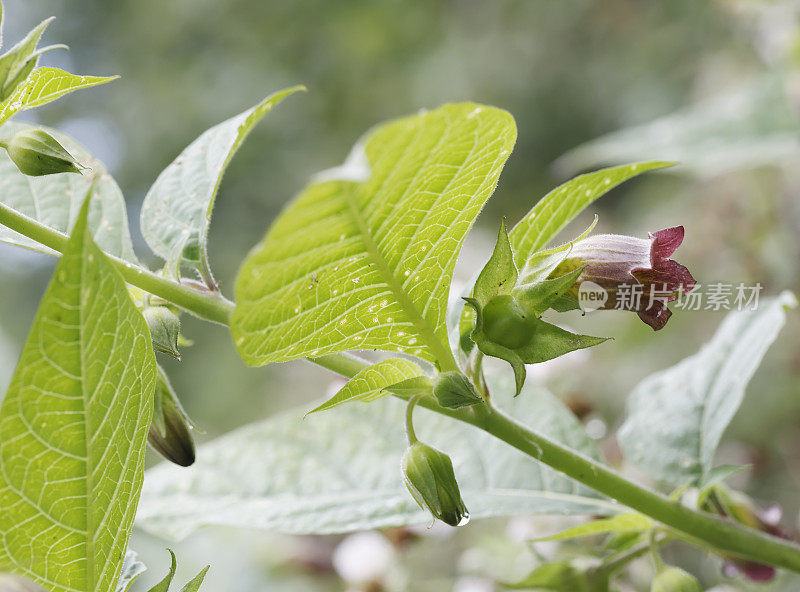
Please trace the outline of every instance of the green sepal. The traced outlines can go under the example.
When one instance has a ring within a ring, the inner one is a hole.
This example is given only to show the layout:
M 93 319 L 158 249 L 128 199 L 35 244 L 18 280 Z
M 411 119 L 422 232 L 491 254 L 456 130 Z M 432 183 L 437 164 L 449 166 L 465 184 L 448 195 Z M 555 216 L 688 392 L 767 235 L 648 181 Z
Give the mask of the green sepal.
M 496 296 L 504 294 L 510 294 L 517 282 L 518 272 L 514 262 L 514 257 L 508 237 L 504 219 L 501 224 L 494 250 L 490 258 L 478 276 L 473 291 L 473 296 L 481 305 L 485 305 Z
M 167 306 L 150 306 L 144 309 L 143 314 L 150 330 L 153 348 L 157 352 L 169 355 L 179 360 L 181 359 L 181 355 L 178 349 L 180 330 L 180 320 L 176 313 Z
M 560 300 L 574 286 L 585 266 L 581 266 L 559 277 L 542 281 L 537 283 L 520 285 L 514 289 L 513 294 L 527 312 L 538 317 Z
M 550 360 L 575 350 L 587 348 L 607 341 L 609 338 L 591 336 L 572 333 L 566 330 L 541 320 L 537 320 L 536 329 L 530 342 L 524 347 L 516 350 L 520 357 L 525 363 L 537 363 Z
M 521 270 L 519 284 L 533 284 L 546 280 L 550 275 L 569 255 L 575 242 L 576 242 L 588 236 L 594 228 L 599 218 L 595 215 L 592 223 L 577 237 L 571 241 L 556 247 L 539 251 L 531 255 L 527 260 Z
M 474 405 L 478 403 L 482 402 L 482 398 L 468 377 L 458 371 L 450 371 L 441 373 L 437 376 L 433 386 L 433 393 L 440 405 L 446 408 L 455 409 Z

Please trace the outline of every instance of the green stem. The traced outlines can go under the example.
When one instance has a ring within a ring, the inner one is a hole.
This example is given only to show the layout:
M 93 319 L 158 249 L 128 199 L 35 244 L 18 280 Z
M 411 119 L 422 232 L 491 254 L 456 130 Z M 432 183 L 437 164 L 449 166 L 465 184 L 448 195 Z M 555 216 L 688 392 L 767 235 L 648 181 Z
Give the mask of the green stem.
M 227 325 L 234 306 L 231 302 L 218 293 L 206 293 L 182 285 L 175 281 L 165 278 L 139 266 L 115 257 L 107 255 L 112 264 L 127 282 L 170 302 L 205 320 Z M 65 234 L 47 227 L 1 203 L 0 204 L 0 224 L 5 226 L 59 253 L 63 252 L 69 238 Z
M 408 440 L 410 446 L 418 442 L 418 440 L 413 425 L 413 412 L 414 408 L 421 398 L 421 395 L 415 395 L 408 401 L 406 412 L 406 431 Z
M 418 403 L 434 411 L 474 425 L 537 460 L 612 499 L 658 521 L 681 536 L 687 536 L 709 545 L 724 553 L 788 569 L 800 574 L 800 546 L 793 542 L 771 536 L 743 525 L 683 506 L 678 502 L 633 483 L 597 461 L 582 455 L 529 429 L 496 409 L 484 405 L 477 411 L 473 409 L 450 410 L 440 407 L 433 398 L 427 397 Z M 114 257 L 109 258 L 127 282 L 171 302 L 197 316 L 217 323 L 228 324 L 234 304 L 219 295 L 196 291 Z M 0 203 L 0 223 L 60 253 L 68 240 L 64 234 L 48 228 Z M 367 362 L 348 354 L 331 354 L 309 360 L 346 377 L 351 377 L 368 366 Z

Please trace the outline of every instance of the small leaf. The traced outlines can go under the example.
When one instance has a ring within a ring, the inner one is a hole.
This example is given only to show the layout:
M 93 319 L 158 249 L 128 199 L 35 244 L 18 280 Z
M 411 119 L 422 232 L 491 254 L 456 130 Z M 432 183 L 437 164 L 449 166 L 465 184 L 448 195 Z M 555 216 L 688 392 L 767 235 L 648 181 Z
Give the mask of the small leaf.
M 214 204 L 224 173 L 235 154 L 249 133 L 262 118 L 286 97 L 305 88 L 300 85 L 272 93 L 257 105 L 207 130 L 186 148 L 159 176 L 146 195 L 141 212 L 141 225 L 143 236 L 152 250 L 165 260 L 169 271 L 177 277 L 182 260 L 206 273 L 208 266 L 206 251 L 208 229 Z
M 50 17 L 42 22 L 33 29 L 19 42 L 8 51 L 0 57 L 0 101 L 4 101 L 13 93 L 17 86 L 26 79 L 35 66 L 38 58 L 36 47 L 47 26 L 53 21 L 55 17 Z
M 728 315 L 712 339 L 697 353 L 674 366 L 645 378 L 633 391 L 628 400 L 627 417 L 617 436 L 626 457 L 648 475 L 676 487 L 690 481 L 703 480 L 710 472 L 714 454 L 724 432 L 742 402 L 747 384 L 786 320 L 786 309 L 797 305 L 796 298 L 788 291 L 778 297 L 762 301 L 757 311 L 735 311 Z
M 644 532 L 654 527 L 654 522 L 646 516 L 636 513 L 624 513 L 609 518 L 594 520 L 565 530 L 557 534 L 535 539 L 536 542 L 565 540 L 602 534 L 617 533 L 627 534 Z
M 144 467 L 145 442 L 152 411 L 152 398 L 156 369 L 148 331 L 141 314 L 132 303 L 122 278 L 94 244 L 87 230 L 88 199 L 81 208 L 78 220 L 44 296 L 0 411 L 0 560 L 0 570 L 22 571 L 53 592 L 116 589 L 141 487 Z
M 518 275 L 517 269 L 514 263 L 514 255 L 511 249 L 504 221 L 502 221 L 495 248 L 489 260 L 477 278 L 473 293 L 474 298 L 483 306 L 495 296 L 502 294 L 510 294 L 516 283 Z
M 533 254 L 546 246 L 562 228 L 578 215 L 584 208 L 619 184 L 646 171 L 672 166 L 676 163 L 655 161 L 604 169 L 576 177 L 553 190 L 540 200 L 534 207 L 510 232 L 509 237 L 518 266 L 523 265 Z
M 388 397 L 370 405 L 347 405 L 330 414 L 315 414 L 300 422 L 304 411 L 296 409 L 240 429 L 200 448 L 196 464 L 187 470 L 164 464 L 148 471 L 136 525 L 158 535 L 181 539 L 203 525 L 226 525 L 300 533 L 334 533 L 429 522 L 430 518 L 409 496 L 397 465 L 408 444 L 403 426 L 407 402 Z M 461 492 L 472 518 L 539 513 L 614 515 L 620 507 L 486 433 L 417 406 L 413 423 L 418 436 L 451 456 Z M 572 413 L 552 394 L 534 385 L 526 386 L 524 396 L 512 400 L 513 388 L 508 376 L 492 374 L 487 375 L 494 404 L 533 429 L 589 457 L 599 458 L 598 449 Z
M 310 413 L 326 410 L 351 401 L 371 402 L 391 393 L 386 390 L 389 386 L 405 380 L 423 376 L 424 372 L 417 364 L 402 358 L 389 358 L 364 369 L 349 380 L 347 384 L 341 389 L 329 400 L 309 412 Z
M 151 588 L 148 592 L 168 592 L 176 570 L 176 558 L 174 553 L 171 549 L 167 549 L 170 555 L 170 567 L 168 573 L 161 581 Z
M 507 111 L 469 103 L 451 105 L 379 126 L 356 146 L 346 167 L 329 172 L 311 184 L 285 209 L 239 271 L 236 286 L 237 306 L 232 318 L 232 329 L 238 351 L 248 365 L 259 365 L 356 349 L 373 349 L 410 353 L 432 362 L 455 363 L 447 342 L 446 310 L 452 273 L 461 246 L 480 209 L 493 192 L 516 137 L 515 123 Z M 354 170 L 371 172 L 367 181 L 354 181 Z
M 503 583 L 501 587 L 511 590 L 534 590 L 556 592 L 589 592 L 589 585 L 585 574 L 574 566 L 567 562 L 554 562 L 537 567 L 531 574 L 519 582 L 513 583 Z
M 147 570 L 146 566 L 138 558 L 137 554 L 129 548 L 126 552 L 116 592 L 127 592 L 134 581 L 138 577 Z
M 8 98 L 0 104 L 0 125 L 20 111 L 30 109 L 46 104 L 72 92 L 109 82 L 119 77 L 78 76 L 56 68 L 48 67 L 35 69 L 24 82 L 18 86 Z
M 4 137 L 26 130 L 42 129 L 51 135 L 81 163 L 92 169 L 93 175 L 78 175 L 65 173 L 39 178 L 27 177 L 20 172 L 4 151 L 0 151 L 0 176 L 3 180 L 3 189 L 0 193 L 0 202 L 35 221 L 63 234 L 71 233 L 83 200 L 94 182 L 94 186 L 89 215 L 89 226 L 95 243 L 106 253 L 133 263 L 137 263 L 129 232 L 125 201 L 120 189 L 105 167 L 72 138 L 51 128 L 8 122 L 0 126 L 0 133 Z M 0 225 L 0 241 L 51 254 L 57 254 L 53 250 Z
M 181 592 L 197 592 L 202 584 L 210 566 L 206 566 L 189 582 L 181 589 Z
M 698 506 L 700 506 L 710 491 L 716 486 L 722 483 L 734 475 L 751 468 L 751 465 L 720 465 L 710 470 L 697 485 L 698 493 Z
M 433 381 L 427 376 L 416 376 L 385 387 L 387 394 L 392 393 L 407 398 L 417 395 L 427 395 L 431 394 L 433 387 Z

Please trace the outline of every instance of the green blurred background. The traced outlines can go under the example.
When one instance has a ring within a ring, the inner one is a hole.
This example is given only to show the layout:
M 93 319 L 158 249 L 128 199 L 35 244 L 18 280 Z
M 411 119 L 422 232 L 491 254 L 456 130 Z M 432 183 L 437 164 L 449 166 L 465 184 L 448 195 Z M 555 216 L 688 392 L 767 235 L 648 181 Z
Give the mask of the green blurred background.
M 574 227 L 586 226 L 595 211 L 600 217 L 598 230 L 646 236 L 646 232 L 683 223 L 688 236 L 677 256 L 701 282 L 763 283 L 765 295 L 800 287 L 800 212 L 798 32 L 798 2 L 713 1 L 377 0 L 141 0 L 134 2 L 4 0 L 5 42 L 14 42 L 44 17 L 57 15 L 44 41 L 68 43 L 71 51 L 47 53 L 43 62 L 85 74 L 121 74 L 120 80 L 36 111 L 36 120 L 72 134 L 109 166 L 125 193 L 138 256 L 155 268 L 138 230 L 138 211 L 144 194 L 163 167 L 206 128 L 254 104 L 271 91 L 301 82 L 310 90 L 283 103 L 252 134 L 225 176 L 212 225 L 210 254 L 216 274 L 229 297 L 238 263 L 313 172 L 341 163 L 355 139 L 375 123 L 449 101 L 470 100 L 506 107 L 516 118 L 520 137 L 497 190 L 463 253 L 456 276 L 465 281 L 486 258 L 501 215 L 513 223 L 548 190 L 572 174 L 610 162 L 656 158 L 682 160 L 675 170 L 632 181 L 595 204 Z M 537 555 L 560 552 L 550 547 L 529 548 L 523 540 L 562 525 L 555 519 L 525 519 L 479 522 L 454 533 L 438 529 L 348 537 L 296 537 L 217 530 L 204 532 L 175 547 L 184 577 L 211 562 L 207 590 L 446 590 L 490 592 L 496 580 L 522 575 Z M 690 354 L 711 336 L 723 312 L 676 312 L 666 329 L 656 335 L 633 315 L 613 312 L 567 319 L 584 332 L 615 336 L 615 340 L 587 354 L 535 369 L 530 374 L 580 410 L 612 460 L 619 458 L 611 434 L 621 420 L 625 396 L 641 378 Z M 253 420 L 322 396 L 329 384 L 325 372 L 300 362 L 259 369 L 245 369 L 223 329 L 187 319 L 184 333 L 196 342 L 180 363 L 165 363 L 189 413 L 205 431 L 202 442 Z M 795 312 L 749 389 L 749 396 L 726 437 L 720 460 L 753 464 L 753 470 L 734 481 L 763 503 L 781 502 L 787 528 L 795 531 L 800 469 L 800 323 Z M 5 386 L 54 263 L 53 259 L 0 245 L 0 382 Z M 154 583 L 166 565 L 166 543 L 137 532 L 133 545 L 151 569 L 138 584 Z M 687 558 L 709 586 L 720 583 L 717 565 Z M 356 583 L 353 564 L 371 566 L 376 583 Z M 630 575 L 629 590 L 645 589 L 647 565 Z M 797 580 L 776 584 L 774 589 L 800 590 Z

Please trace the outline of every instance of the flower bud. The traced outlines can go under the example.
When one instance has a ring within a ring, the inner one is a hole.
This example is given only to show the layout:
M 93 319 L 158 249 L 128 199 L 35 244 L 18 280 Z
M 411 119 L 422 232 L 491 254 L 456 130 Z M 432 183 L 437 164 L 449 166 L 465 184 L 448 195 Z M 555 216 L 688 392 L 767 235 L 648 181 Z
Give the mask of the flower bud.
M 433 385 L 433 393 L 439 404 L 443 407 L 454 409 L 467 406 L 470 406 L 482 401 L 482 399 L 470 380 L 462 373 L 457 371 L 439 373 Z
M 149 328 L 154 351 L 167 354 L 180 360 L 181 357 L 178 348 L 178 344 L 180 329 L 180 321 L 178 316 L 166 306 L 149 306 L 143 310 L 143 314 Z
M 701 585 L 695 577 L 683 570 L 675 567 L 667 567 L 657 574 L 651 585 L 651 592 L 703 592 Z
M 676 300 L 680 291 L 687 292 L 694 287 L 695 281 L 688 269 L 669 258 L 682 243 L 684 235 L 684 227 L 678 226 L 650 234 L 648 239 L 609 234 L 592 236 L 576 241 L 568 257 L 552 272 L 551 277 L 561 276 L 583 265 L 583 270 L 568 295 L 574 299 L 578 298 L 580 285 L 584 282 L 591 282 L 592 288 L 599 286 L 608 296 L 599 308 L 610 309 L 617 308 L 636 311 L 641 319 L 655 330 L 662 329 L 671 315 L 666 303 Z
M 10 158 L 22 173 L 29 176 L 40 176 L 67 172 L 80 173 L 80 169 L 77 162 L 67 150 L 54 138 L 43 130 L 35 128 L 26 128 L 14 134 L 4 145 Z
M 433 516 L 451 526 L 460 526 L 468 523 L 469 515 L 461 496 L 454 472 L 452 462 L 446 454 L 420 442 L 415 442 L 406 451 L 402 459 L 402 466 L 404 481 L 409 491 L 415 500 L 422 508 L 430 511 Z
M 45 589 L 25 578 L 20 576 L 8 574 L 0 574 L 0 592 L 45 592 Z
M 148 442 L 161 456 L 174 463 L 181 466 L 189 466 L 195 462 L 195 447 L 190 431 L 192 424 L 188 416 L 185 412 L 166 375 L 159 366 L 154 397 L 154 412 L 148 436 Z
M 493 342 L 510 349 L 517 349 L 523 347 L 531 341 L 535 327 L 535 319 L 526 314 L 513 295 L 500 295 L 491 299 L 482 310 L 483 320 L 483 328 L 486 335 Z

